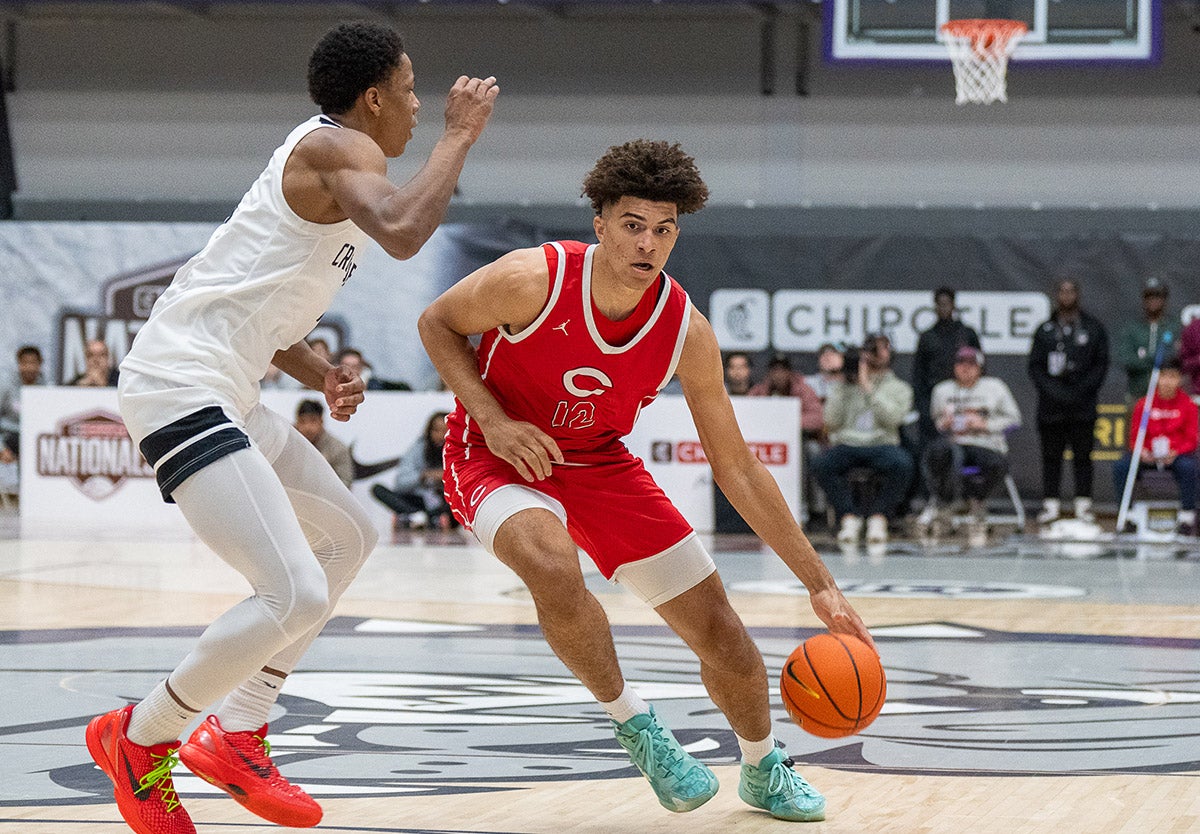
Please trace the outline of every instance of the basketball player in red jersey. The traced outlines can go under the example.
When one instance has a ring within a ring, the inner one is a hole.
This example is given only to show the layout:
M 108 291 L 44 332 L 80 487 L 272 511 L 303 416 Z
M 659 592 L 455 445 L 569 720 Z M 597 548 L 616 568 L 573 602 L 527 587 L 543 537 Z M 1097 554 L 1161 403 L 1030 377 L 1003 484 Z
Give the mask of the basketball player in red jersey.
M 436 367 L 457 398 L 445 442 L 446 495 L 457 518 L 528 585 L 548 644 L 612 717 L 618 740 L 650 782 L 662 805 L 672 811 L 690 811 L 713 797 L 719 785 L 711 770 L 685 752 L 649 706 L 623 680 L 605 612 L 584 584 L 576 547 L 586 551 L 606 577 L 625 586 L 654 608 L 699 657 L 704 686 L 730 722 L 743 752 L 739 796 L 783 820 L 823 820 L 826 800 L 791 767 L 771 733 L 767 675 L 761 656 L 729 601 L 713 563 L 695 533 L 620 439 L 631 430 L 640 411 L 677 374 L 717 482 L 736 508 L 806 586 L 816 615 L 832 630 L 874 642 L 791 514 L 774 480 L 746 446 L 724 386 L 722 363 L 714 332 L 677 283 L 662 271 L 679 234 L 678 216 L 700 210 L 709 194 L 692 159 L 676 145 L 639 140 L 609 149 L 583 181 L 594 210 L 595 246 L 567 240 L 512 252 L 463 279 L 431 304 L 419 321 L 421 337 Z M 477 351 L 468 339 L 483 334 Z

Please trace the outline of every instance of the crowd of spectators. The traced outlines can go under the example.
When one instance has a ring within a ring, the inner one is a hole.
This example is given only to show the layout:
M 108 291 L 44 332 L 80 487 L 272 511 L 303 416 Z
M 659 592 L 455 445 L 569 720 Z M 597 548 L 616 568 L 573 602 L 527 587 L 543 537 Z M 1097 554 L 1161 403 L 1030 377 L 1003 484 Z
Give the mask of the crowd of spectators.
M 734 395 L 789 394 L 802 400 L 804 462 L 812 479 L 804 485 L 809 510 L 825 508 L 841 544 L 886 542 L 899 517 L 912 513 L 915 532 L 922 537 L 939 538 L 964 519 L 968 543 L 979 547 L 988 541 L 987 503 L 1009 476 L 1009 436 L 1022 425 L 1022 412 L 1006 380 L 989 374 L 978 333 L 959 319 L 954 288 L 940 286 L 933 295 L 934 323 L 918 335 L 910 384 L 891 372 L 892 344 L 885 333 L 868 334 L 861 344 L 822 345 L 816 353 L 816 369 L 806 377 L 793 369 L 791 356 L 774 354 L 761 378 L 755 378 L 753 356 L 740 352 L 727 355 L 726 388 Z M 1181 533 L 1195 534 L 1197 408 L 1185 388 L 1200 401 L 1200 317 L 1182 327 L 1168 309 L 1169 289 L 1157 275 L 1147 278 L 1142 288 L 1142 315 L 1122 327 L 1112 345 L 1102 322 L 1083 307 L 1080 277 L 1064 272 L 1053 285 L 1050 317 L 1034 329 L 1025 367 L 1037 397 L 1031 409 L 1040 447 L 1042 499 L 1038 522 L 1047 526 L 1068 515 L 1087 523 L 1095 523 L 1093 455 L 1100 393 L 1112 363 L 1123 369 L 1129 408 L 1128 452 L 1112 469 L 1118 500 L 1136 453 L 1141 467 L 1168 470 L 1179 484 Z M 1063 506 L 1064 463 L 1068 450 L 1072 477 L 1069 507 Z M 1153 400 L 1143 422 L 1148 389 L 1156 361 L 1162 364 Z M 1134 449 L 1140 423 L 1147 422 L 1140 448 Z M 823 515 L 811 511 L 810 523 L 820 525 Z
M 724 355 L 726 388 L 733 396 L 788 396 L 800 400 L 805 504 L 810 524 L 830 523 L 840 543 L 885 543 L 900 517 L 911 513 L 917 534 L 937 538 L 965 516 L 970 544 L 987 542 L 986 504 L 1008 474 L 1008 438 L 1022 423 L 1021 411 L 1005 379 L 989 375 L 978 332 L 959 319 L 954 288 L 941 286 L 933 292 L 934 322 L 918 336 L 909 382 L 892 371 L 893 346 L 887 333 L 868 334 L 860 344 L 822 344 L 814 355 L 815 365 L 807 375 L 795 366 L 798 357 L 775 352 L 759 374 L 752 354 L 735 350 Z M 1111 360 L 1125 373 L 1129 449 L 1113 468 L 1114 488 L 1120 498 L 1130 473 L 1152 468 L 1168 470 L 1179 484 L 1181 531 L 1195 532 L 1197 417 L 1189 392 L 1200 400 L 1200 316 L 1184 326 L 1169 311 L 1168 286 L 1155 275 L 1143 283 L 1141 316 L 1122 326 L 1111 346 Z M 1037 520 L 1045 526 L 1063 517 L 1064 454 L 1070 450 L 1073 518 L 1093 522 L 1093 450 L 1100 392 L 1110 368 L 1110 341 L 1104 325 L 1084 308 L 1079 277 L 1064 273 L 1053 286 L 1051 316 L 1033 331 L 1026 368 L 1036 394 L 1033 415 L 1041 452 L 1042 505 Z M 380 486 L 374 496 L 397 514 L 398 526 L 454 526 L 430 473 L 440 444 L 437 414 L 403 459 L 402 473 L 391 490 Z M 0 494 L 16 493 L 22 386 L 47 384 L 41 350 L 26 344 L 16 351 L 16 369 L 0 382 Z M 295 427 L 319 448 L 347 484 L 354 475 L 349 451 L 323 428 L 323 403 L 313 398 L 300 403 Z M 64 384 L 96 387 L 117 385 L 118 367 L 102 338 L 85 342 L 82 370 Z M 359 349 L 345 346 L 333 354 L 326 340 L 314 337 L 309 344 L 329 361 L 351 365 L 373 390 L 413 390 L 408 383 L 379 376 Z M 298 390 L 304 386 L 272 366 L 261 387 Z M 1163 363 L 1149 408 L 1145 402 L 1156 361 Z

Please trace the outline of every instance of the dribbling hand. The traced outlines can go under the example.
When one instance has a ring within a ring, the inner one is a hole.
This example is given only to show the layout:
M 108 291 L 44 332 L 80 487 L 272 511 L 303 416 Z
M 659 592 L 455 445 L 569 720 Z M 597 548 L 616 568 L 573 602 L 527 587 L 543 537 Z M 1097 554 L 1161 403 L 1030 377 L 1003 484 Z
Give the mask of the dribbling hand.
M 324 381 L 324 392 L 331 418 L 341 422 L 347 422 L 364 399 L 365 384 L 357 372 L 344 365 L 331 367 L 326 373 Z
M 861 640 L 877 652 L 874 642 L 865 625 L 857 613 L 837 588 L 831 588 L 810 594 L 810 601 L 814 611 L 831 633 L 851 635 Z

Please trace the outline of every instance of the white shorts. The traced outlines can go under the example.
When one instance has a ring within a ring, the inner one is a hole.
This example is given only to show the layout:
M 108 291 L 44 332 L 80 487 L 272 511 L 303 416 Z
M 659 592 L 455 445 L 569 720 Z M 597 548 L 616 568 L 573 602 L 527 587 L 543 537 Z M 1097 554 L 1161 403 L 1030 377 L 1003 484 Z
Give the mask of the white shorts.
M 171 493 L 187 477 L 221 457 L 252 445 L 259 449 L 270 463 L 276 460 L 287 442 L 290 422 L 258 403 L 243 414 L 226 398 L 209 388 L 185 385 L 132 371 L 125 371 L 119 376 L 118 391 L 120 411 L 131 438 L 154 469 L 163 500 L 172 504 Z
M 661 553 L 618 566 L 611 581 L 622 585 L 652 608 L 662 605 L 694 587 L 716 571 L 715 564 L 694 532 Z M 516 514 L 526 509 L 543 509 L 555 514 L 565 526 L 567 522 L 567 512 L 557 500 L 533 488 L 517 485 L 507 485 L 496 489 L 486 496 L 476 510 L 472 531 L 488 552 L 494 555 L 494 538 L 503 523 Z

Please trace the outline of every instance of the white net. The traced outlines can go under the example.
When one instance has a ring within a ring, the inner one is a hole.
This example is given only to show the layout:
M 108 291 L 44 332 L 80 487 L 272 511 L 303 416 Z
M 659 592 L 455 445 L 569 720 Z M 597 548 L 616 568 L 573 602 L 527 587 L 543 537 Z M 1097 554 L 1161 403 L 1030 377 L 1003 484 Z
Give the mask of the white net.
M 1023 22 L 1009 20 L 953 20 L 943 25 L 942 29 L 953 66 L 956 88 L 956 104 L 1006 102 L 1006 75 L 1008 60 L 1021 38 L 1029 30 Z

